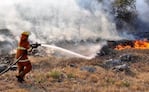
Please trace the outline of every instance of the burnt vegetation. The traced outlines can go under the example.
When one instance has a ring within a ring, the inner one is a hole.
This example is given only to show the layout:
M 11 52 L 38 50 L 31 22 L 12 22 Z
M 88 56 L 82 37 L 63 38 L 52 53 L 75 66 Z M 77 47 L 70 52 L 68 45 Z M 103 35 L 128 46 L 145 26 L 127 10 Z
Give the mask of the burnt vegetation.
M 136 2 L 135 4 L 136 0 L 115 0 L 113 3 L 113 12 L 114 14 L 117 27 L 118 30 L 122 30 L 123 29 L 131 31 L 132 31 L 136 30 L 133 28 L 135 25 L 135 21 L 137 18 L 137 17 Z
M 112 9 L 113 7 L 112 14 L 113 14 L 116 25 L 116 27 L 119 33 L 121 34 L 122 32 L 125 33 L 134 35 L 135 39 L 142 39 L 146 38 L 149 39 L 148 35 L 149 23 L 145 21 L 140 18 L 141 17 L 146 15 L 142 15 L 140 16 L 139 14 L 139 10 L 138 12 L 136 4 L 138 2 L 135 0 L 114 0 L 112 4 Z M 148 1 L 146 0 L 145 2 L 148 4 Z M 143 10 L 143 9 L 142 7 L 142 12 Z M 143 7 L 145 6 L 141 6 Z M 139 6 L 138 8 L 140 8 Z

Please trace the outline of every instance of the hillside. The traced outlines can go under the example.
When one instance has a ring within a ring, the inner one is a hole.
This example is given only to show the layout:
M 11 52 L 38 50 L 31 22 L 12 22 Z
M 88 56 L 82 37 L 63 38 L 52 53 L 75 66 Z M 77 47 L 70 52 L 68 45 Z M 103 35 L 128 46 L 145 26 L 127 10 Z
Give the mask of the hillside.
M 33 70 L 26 76 L 26 82 L 21 84 L 17 82 L 15 76 L 17 72 L 15 71 L 10 71 L 0 76 L 0 92 L 149 92 L 149 66 L 149 59 L 148 54 L 149 56 L 149 50 L 140 50 L 130 49 L 127 49 L 119 51 L 114 51 L 114 53 L 110 55 L 98 56 L 95 58 L 91 60 L 87 60 L 76 58 L 66 58 L 50 56 L 51 57 L 40 57 L 30 56 L 31 61 L 33 66 Z M 102 66 L 104 65 L 107 60 L 112 59 L 117 59 L 124 54 L 131 54 L 133 57 L 130 62 L 126 63 L 129 65 L 129 71 L 124 70 L 122 71 L 115 71 L 115 70 L 111 68 L 106 68 Z

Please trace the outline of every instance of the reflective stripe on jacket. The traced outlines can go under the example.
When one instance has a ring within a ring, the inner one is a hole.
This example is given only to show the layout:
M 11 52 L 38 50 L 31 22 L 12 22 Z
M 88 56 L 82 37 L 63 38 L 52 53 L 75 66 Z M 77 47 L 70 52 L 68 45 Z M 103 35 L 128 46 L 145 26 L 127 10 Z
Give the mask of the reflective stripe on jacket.
M 20 46 L 16 49 L 22 50 L 26 50 L 26 48 Z
M 21 60 L 25 60 L 28 59 L 28 53 L 27 53 L 30 48 L 30 45 L 28 41 L 20 41 L 18 45 L 16 56 L 16 59 L 23 55 L 23 58 L 22 56 Z
M 30 59 L 27 59 L 23 60 L 19 60 L 19 62 L 28 62 L 29 60 Z

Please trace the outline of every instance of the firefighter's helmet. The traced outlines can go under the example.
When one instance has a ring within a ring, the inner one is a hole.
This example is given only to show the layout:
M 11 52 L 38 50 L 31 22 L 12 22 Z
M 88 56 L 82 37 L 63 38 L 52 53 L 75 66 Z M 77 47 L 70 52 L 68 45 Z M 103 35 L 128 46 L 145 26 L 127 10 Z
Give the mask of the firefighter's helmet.
M 29 36 L 31 33 L 27 31 L 25 31 L 21 33 L 23 34 L 21 35 L 24 35 Z

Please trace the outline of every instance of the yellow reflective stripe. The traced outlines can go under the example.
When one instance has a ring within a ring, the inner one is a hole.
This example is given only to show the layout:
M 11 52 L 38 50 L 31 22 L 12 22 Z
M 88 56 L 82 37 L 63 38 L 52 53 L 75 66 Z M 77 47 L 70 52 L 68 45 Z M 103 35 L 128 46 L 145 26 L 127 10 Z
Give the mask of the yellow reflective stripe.
M 19 46 L 17 49 L 22 50 L 26 50 L 26 48 L 22 47 Z
M 32 50 L 32 47 L 31 47 L 27 50 L 30 51 Z
M 27 59 L 23 60 L 19 60 L 19 62 L 28 62 L 29 60 L 30 59 Z

